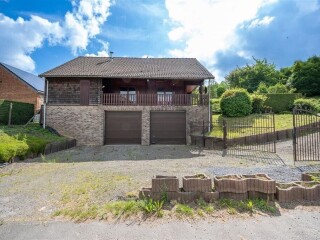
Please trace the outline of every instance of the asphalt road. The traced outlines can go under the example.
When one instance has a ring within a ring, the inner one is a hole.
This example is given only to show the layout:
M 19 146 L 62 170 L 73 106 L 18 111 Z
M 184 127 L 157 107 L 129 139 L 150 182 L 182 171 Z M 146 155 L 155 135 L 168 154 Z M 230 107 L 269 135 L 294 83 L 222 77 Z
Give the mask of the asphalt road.
M 132 240 L 137 239 L 181 239 L 185 240 L 192 239 L 260 239 L 258 240 L 269 239 L 276 240 L 278 239 L 307 240 L 311 239 L 320 240 L 320 213 L 302 210 L 291 210 L 284 213 L 280 216 L 269 217 L 265 216 L 261 216 L 242 219 L 238 217 L 224 221 L 217 219 L 209 221 L 196 221 L 192 222 L 184 221 L 174 222 L 172 221 L 159 223 L 159 222 L 144 223 L 139 224 L 135 223 L 131 224 L 125 223 L 110 224 L 102 221 L 98 222 L 75 223 L 71 222 L 24 223 L 3 223 L 0 227 L 0 239 L 20 240 L 21 239 L 43 240 L 88 239 L 128 239 Z

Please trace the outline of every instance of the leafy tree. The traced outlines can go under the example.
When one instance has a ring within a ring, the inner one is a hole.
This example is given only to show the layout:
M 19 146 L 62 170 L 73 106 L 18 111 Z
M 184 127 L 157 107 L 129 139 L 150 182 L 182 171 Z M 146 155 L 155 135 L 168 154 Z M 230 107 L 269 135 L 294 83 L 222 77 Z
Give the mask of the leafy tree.
M 272 86 L 271 85 L 268 89 L 268 93 L 288 93 L 289 91 L 286 86 L 281 83 L 277 83 L 276 85 Z
M 220 98 L 223 93 L 228 89 L 228 86 L 226 82 L 222 81 L 221 83 L 215 83 L 211 85 L 210 90 L 210 96 L 213 98 Z
M 264 94 L 268 93 L 268 88 L 264 82 L 260 82 L 256 92 L 260 94 Z
M 270 63 L 265 59 L 261 60 L 253 58 L 255 63 L 251 65 L 247 64 L 246 66 L 236 69 L 232 71 L 225 77 L 226 81 L 232 88 L 237 87 L 244 88 L 251 92 L 256 91 L 260 83 L 261 82 L 265 82 L 266 86 L 270 86 L 274 85 L 280 80 L 280 74 L 275 65 L 276 64 Z
M 292 69 L 292 74 L 290 78 L 289 79 L 290 84 L 299 92 L 306 95 L 307 96 L 311 96 L 320 95 L 320 57 L 316 56 L 314 56 L 305 61 L 306 62 L 300 61 L 296 61 L 293 66 Z

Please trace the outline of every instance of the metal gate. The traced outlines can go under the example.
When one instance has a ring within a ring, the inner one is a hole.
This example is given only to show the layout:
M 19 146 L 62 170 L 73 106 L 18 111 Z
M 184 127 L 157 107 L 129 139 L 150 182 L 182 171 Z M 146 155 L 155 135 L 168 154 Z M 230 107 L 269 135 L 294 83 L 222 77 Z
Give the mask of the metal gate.
M 224 135 L 223 140 L 225 145 L 224 148 L 229 149 L 250 150 L 268 152 L 276 152 L 276 143 L 275 122 L 273 113 L 268 113 L 264 114 L 260 114 L 252 115 L 248 117 L 224 120 L 223 121 L 223 129 Z
M 308 110 L 300 109 L 293 109 L 293 147 L 294 161 L 320 161 L 320 116 Z

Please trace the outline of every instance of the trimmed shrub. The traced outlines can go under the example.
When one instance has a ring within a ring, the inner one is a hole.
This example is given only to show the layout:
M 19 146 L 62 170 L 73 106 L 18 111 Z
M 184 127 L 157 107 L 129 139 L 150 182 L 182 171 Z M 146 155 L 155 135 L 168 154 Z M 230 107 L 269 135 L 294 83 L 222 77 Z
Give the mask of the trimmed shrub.
M 25 124 L 31 119 L 34 114 L 34 104 L 10 101 L 5 100 L 1 100 L 0 103 L 0 124 L 8 124 L 9 114 L 10 103 L 13 103 L 11 119 L 11 124 L 16 125 L 20 125 Z
M 275 113 L 279 113 L 287 111 L 291 111 L 293 107 L 294 101 L 296 99 L 300 97 L 302 95 L 295 93 L 284 93 L 282 94 L 266 94 L 267 98 L 265 102 L 265 106 L 270 107 L 273 112 Z
M 320 101 L 319 101 L 316 99 L 309 99 L 299 98 L 294 101 L 294 107 L 301 109 L 311 110 L 312 111 L 316 112 L 320 112 Z
M 262 113 L 265 109 L 264 105 L 267 98 L 265 95 L 257 94 L 253 94 L 251 95 L 252 101 L 252 112 L 255 113 Z
M 212 112 L 217 113 L 221 113 L 220 104 L 220 99 L 210 99 L 210 101 Z
M 232 89 L 228 90 L 223 94 L 221 98 L 220 105 L 221 111 L 224 116 L 231 117 L 240 117 L 249 115 L 252 111 L 252 101 L 250 96 L 247 90 L 239 88 L 235 89 Z
M 14 137 L 6 135 L 7 134 L 0 134 L 0 140 L 1 138 L 0 147 L 0 162 L 7 162 L 16 156 L 21 157 L 19 158 L 24 158 L 27 153 L 29 148 L 27 144 L 24 140 L 19 140 Z

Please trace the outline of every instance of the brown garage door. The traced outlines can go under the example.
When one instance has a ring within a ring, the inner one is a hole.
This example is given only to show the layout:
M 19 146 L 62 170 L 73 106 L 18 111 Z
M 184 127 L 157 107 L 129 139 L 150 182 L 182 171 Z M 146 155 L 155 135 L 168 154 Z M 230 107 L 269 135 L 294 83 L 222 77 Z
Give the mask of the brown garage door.
M 186 144 L 186 112 L 178 112 L 174 111 L 170 112 L 162 112 L 151 112 L 150 115 L 151 119 L 150 120 L 150 140 L 151 144 Z
M 105 111 L 105 144 L 141 144 L 141 112 L 127 112 Z

